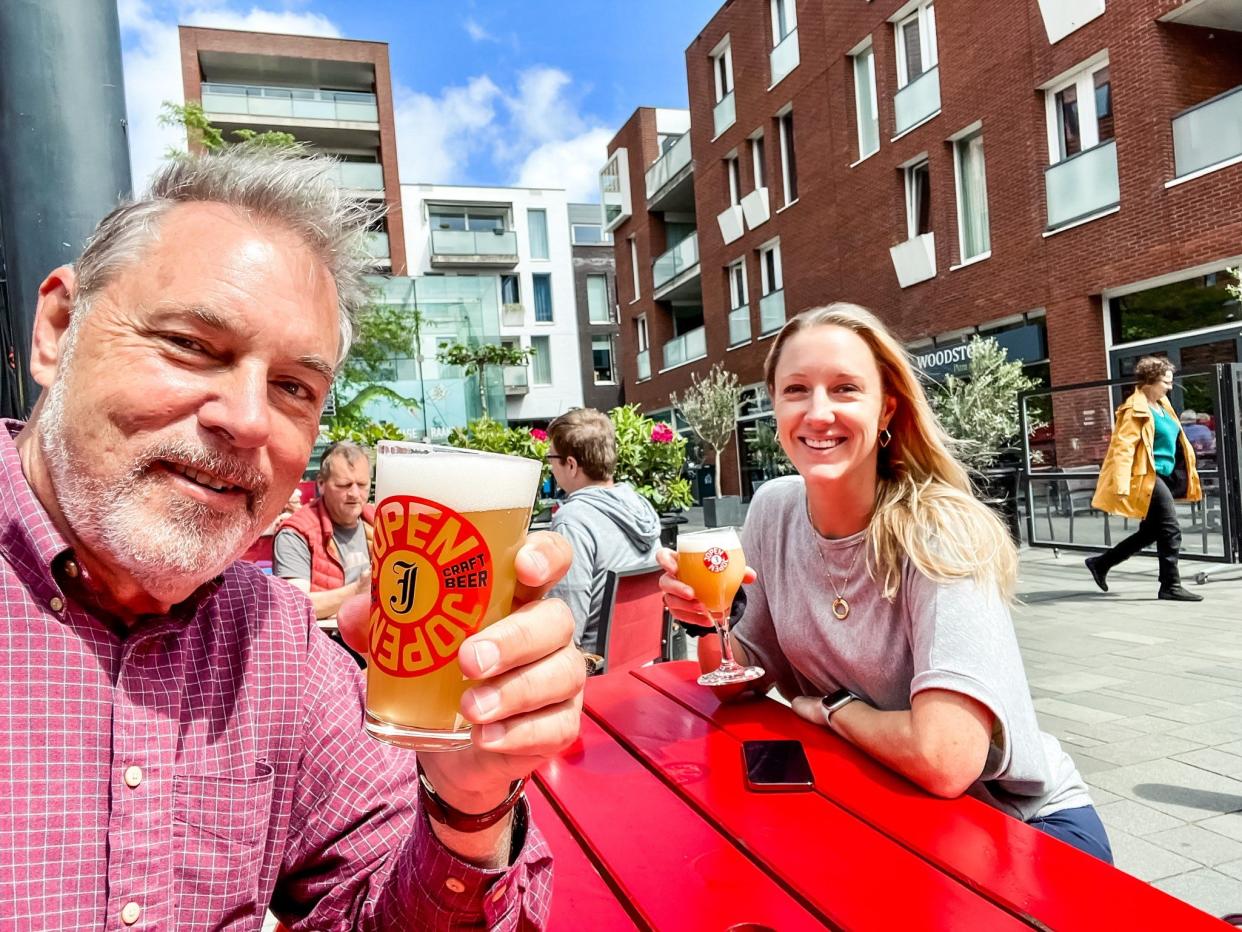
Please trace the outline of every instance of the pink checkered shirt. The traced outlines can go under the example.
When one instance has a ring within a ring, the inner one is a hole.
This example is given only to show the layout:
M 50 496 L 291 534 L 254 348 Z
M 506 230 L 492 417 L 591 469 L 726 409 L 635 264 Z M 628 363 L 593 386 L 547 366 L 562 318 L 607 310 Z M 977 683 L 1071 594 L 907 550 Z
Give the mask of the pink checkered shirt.
M 306 597 L 246 564 L 236 563 L 179 613 L 147 620 L 122 637 L 102 612 L 89 608 L 71 552 L 25 481 L 12 437 L 22 425 L 0 421 L 0 599 L 0 927 L 30 930 L 260 929 L 267 905 L 296 930 L 542 928 L 551 898 L 551 854 L 532 825 L 511 869 L 491 872 L 463 863 L 441 846 L 418 808 L 413 756 L 374 742 L 362 732 L 363 679 L 347 654 L 317 630 Z

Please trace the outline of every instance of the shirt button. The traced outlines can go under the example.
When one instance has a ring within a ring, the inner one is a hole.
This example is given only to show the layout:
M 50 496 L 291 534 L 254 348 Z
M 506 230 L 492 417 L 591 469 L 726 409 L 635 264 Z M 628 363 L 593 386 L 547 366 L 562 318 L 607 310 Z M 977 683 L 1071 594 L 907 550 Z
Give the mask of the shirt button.
M 59 597 L 51 597 L 49 605 L 53 612 L 59 612 L 63 610 L 64 606 L 63 600 Z
M 126 769 L 123 780 L 127 786 L 132 789 L 136 788 L 141 784 L 143 777 L 143 773 L 142 768 L 136 765 L 132 765 Z
M 141 914 L 141 907 L 136 901 L 129 901 L 122 909 L 120 915 L 123 922 L 127 925 L 132 925 L 137 922 Z
M 70 560 L 65 563 L 64 567 L 66 574 L 72 578 L 78 577 L 79 573 L 79 568 L 77 562 Z
M 463 882 L 456 878 L 449 878 L 445 883 L 445 885 L 451 892 L 459 894 L 464 892 L 465 886 Z

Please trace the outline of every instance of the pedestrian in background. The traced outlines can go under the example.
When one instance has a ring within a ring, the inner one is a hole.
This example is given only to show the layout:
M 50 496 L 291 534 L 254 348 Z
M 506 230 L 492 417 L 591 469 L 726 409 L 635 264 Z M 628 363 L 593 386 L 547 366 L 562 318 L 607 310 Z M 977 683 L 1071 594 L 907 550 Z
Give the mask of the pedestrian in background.
M 1181 428 L 1180 420 L 1167 397 L 1173 385 L 1174 365 L 1164 357 L 1143 357 L 1135 366 L 1136 388 L 1129 398 L 1117 409 L 1113 431 L 1091 506 L 1107 513 L 1142 521 L 1136 532 L 1106 552 L 1084 561 L 1095 582 L 1104 591 L 1108 591 L 1106 577 L 1109 570 L 1155 542 L 1159 561 L 1159 599 L 1200 602 L 1203 597 L 1188 591 L 1181 585 L 1178 563 L 1181 535 L 1174 500 L 1198 501 L 1202 497 L 1194 449 Z

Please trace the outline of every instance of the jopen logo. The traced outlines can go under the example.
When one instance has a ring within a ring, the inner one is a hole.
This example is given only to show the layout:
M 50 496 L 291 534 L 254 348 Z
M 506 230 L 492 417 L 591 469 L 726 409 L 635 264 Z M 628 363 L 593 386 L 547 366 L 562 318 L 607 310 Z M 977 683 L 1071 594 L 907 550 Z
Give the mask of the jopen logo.
M 493 583 L 493 567 L 490 552 L 482 535 L 467 518 L 437 503 L 411 496 L 393 496 L 382 501 L 376 510 L 372 562 L 372 606 L 370 620 L 370 660 L 385 672 L 395 676 L 415 677 L 438 670 L 454 658 L 462 641 L 477 629 L 489 605 Z
M 703 561 L 705 567 L 712 573 L 722 573 L 727 569 L 729 562 L 727 551 L 718 547 L 713 547 L 708 549 L 704 552 Z

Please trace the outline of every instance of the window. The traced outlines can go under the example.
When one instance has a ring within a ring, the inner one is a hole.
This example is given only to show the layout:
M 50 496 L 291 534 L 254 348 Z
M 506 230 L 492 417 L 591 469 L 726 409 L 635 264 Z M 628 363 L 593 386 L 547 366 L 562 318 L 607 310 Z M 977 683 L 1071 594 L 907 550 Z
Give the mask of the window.
M 908 166 L 904 169 L 907 222 L 907 238 L 912 239 L 917 236 L 931 232 L 930 213 L 930 177 L 928 160 L 923 160 Z
M 520 280 L 518 275 L 514 274 L 501 274 L 501 282 L 502 304 L 519 304 L 521 300 L 520 289 Z
M 765 150 L 763 133 L 759 133 L 750 140 L 750 147 L 755 190 L 766 186 Z
M 590 274 L 586 278 L 588 309 L 588 319 L 590 323 L 611 323 L 611 316 L 609 311 L 607 275 Z
M 1047 89 L 1046 94 L 1050 160 L 1053 164 L 1114 138 L 1113 114 L 1109 63 L 1105 60 L 1082 69 L 1068 78 Z
M 783 280 L 779 242 L 759 249 L 761 280 L 761 290 L 764 297 L 783 289 Z
M 927 1 L 909 15 L 896 23 L 898 87 L 905 86 L 936 66 L 938 62 L 938 54 L 936 42 L 934 5 Z
M 472 231 L 504 231 L 506 227 L 504 210 L 481 208 L 467 208 L 440 206 L 429 206 L 429 223 L 432 230 Z
M 636 318 L 636 333 L 637 351 L 640 353 L 649 350 L 648 327 L 647 318 L 645 314 Z
M 592 361 L 595 384 L 609 384 L 614 383 L 612 340 L 608 335 L 592 336 Z
M 874 49 L 870 45 L 853 56 L 853 61 L 859 152 L 860 160 L 879 150 L 879 126 Z
M 728 267 L 731 308 L 735 310 L 747 306 L 749 302 L 748 297 L 745 260 L 739 260 Z
M 727 42 L 720 50 L 712 55 L 712 62 L 714 78 L 715 100 L 717 104 L 733 91 L 733 71 L 731 51 L 731 47 Z
M 990 231 L 982 134 L 979 130 L 954 142 L 956 185 L 957 190 L 960 257 L 964 261 L 990 252 Z
M 528 209 L 527 213 L 530 242 L 531 259 L 549 259 L 547 220 L 546 209 Z
M 637 248 L 635 239 L 632 236 L 629 241 L 632 276 L 633 296 L 633 300 L 637 301 L 640 296 L 640 290 L 639 269 Z
M 531 372 L 533 385 L 552 385 L 551 365 L 550 336 L 533 336 L 531 340 L 531 347 L 534 351 L 531 361 Z
M 771 0 L 771 11 L 773 31 L 773 47 L 777 46 L 797 28 L 796 15 L 796 5 L 794 0 Z
M 740 202 L 740 177 L 739 164 L 737 156 L 731 156 L 725 159 L 726 172 L 729 195 L 729 202 L 731 206 L 737 206 Z
M 571 236 L 573 245 L 596 245 L 607 244 L 612 241 L 611 235 L 604 232 L 600 224 L 574 223 L 571 228 Z
M 553 314 L 551 280 L 551 274 L 533 274 L 532 280 L 534 300 L 535 318 L 536 323 L 553 323 Z
M 797 200 L 798 196 L 793 117 L 791 112 L 787 112 L 779 118 L 782 171 L 782 177 L 784 188 L 784 202 L 787 206 Z
M 610 232 L 631 216 L 632 209 L 628 167 L 628 149 L 620 148 L 611 153 L 607 162 L 600 172 L 599 177 L 602 211 L 602 220 L 605 230 Z

